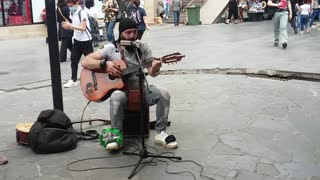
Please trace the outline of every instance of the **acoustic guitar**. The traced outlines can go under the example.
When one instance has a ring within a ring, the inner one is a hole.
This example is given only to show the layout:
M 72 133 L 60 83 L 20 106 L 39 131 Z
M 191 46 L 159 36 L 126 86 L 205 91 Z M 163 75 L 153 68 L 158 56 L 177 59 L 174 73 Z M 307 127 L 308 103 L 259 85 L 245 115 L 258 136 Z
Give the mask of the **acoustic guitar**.
M 80 86 L 84 96 L 91 101 L 99 102 L 103 101 L 109 97 L 114 90 L 118 90 L 123 89 L 124 83 L 121 78 L 117 78 L 110 75 L 105 71 L 97 70 L 90 70 L 83 67 L 80 77 Z M 174 53 L 158 58 L 153 59 L 159 60 L 163 63 L 168 64 L 180 61 L 186 55 L 182 55 L 179 53 Z M 139 65 L 130 67 L 127 68 L 126 63 L 122 60 L 116 60 L 112 61 L 117 65 L 119 65 L 123 76 L 135 72 L 139 70 Z M 151 62 L 147 62 L 143 64 L 143 68 L 151 67 L 152 63 L 152 60 Z

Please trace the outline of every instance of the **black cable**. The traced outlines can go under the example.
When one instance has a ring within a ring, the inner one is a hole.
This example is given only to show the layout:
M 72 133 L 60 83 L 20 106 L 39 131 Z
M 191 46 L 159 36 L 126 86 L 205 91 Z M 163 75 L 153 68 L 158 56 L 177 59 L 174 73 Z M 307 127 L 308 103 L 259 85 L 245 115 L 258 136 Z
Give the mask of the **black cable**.
M 99 167 L 83 169 L 74 169 L 70 168 L 71 165 L 77 163 L 91 160 L 100 159 L 114 158 L 123 156 L 125 155 L 113 155 L 115 156 L 101 157 L 86 158 L 74 161 L 67 164 L 66 167 L 69 171 L 86 171 L 102 169 L 118 169 L 123 168 L 132 167 L 136 165 L 136 162 L 135 164 L 131 164 L 122 166 L 115 166 L 103 167 Z M 133 153 L 135 152 L 139 149 L 139 145 L 137 143 L 128 141 L 125 141 L 125 143 L 130 144 L 134 144 L 130 146 L 136 148 L 132 151 Z M 153 162 L 153 165 L 156 165 L 155 162 L 147 161 L 149 162 L 144 162 L 141 164 L 148 164 L 152 165 Z
M 84 113 L 86 109 L 91 102 L 92 101 L 88 101 L 88 102 L 84 108 L 82 114 L 80 121 L 81 121 L 80 124 L 80 133 L 83 133 L 82 128 L 82 124 Z
M 99 119 L 83 121 L 83 117 L 86 109 L 91 102 L 92 101 L 88 101 L 82 112 L 82 113 L 81 117 L 80 122 L 73 122 L 72 124 L 80 123 L 80 132 L 77 132 L 78 136 L 79 134 L 78 140 L 94 140 L 99 138 L 99 133 L 95 130 L 88 130 L 84 132 L 82 126 L 84 121 L 85 122 L 89 122 L 90 124 L 94 121 L 101 121 L 107 123 L 105 124 L 109 124 L 112 122 L 109 120 L 105 120 Z
M 177 163 L 189 162 L 193 163 L 200 167 L 201 171 L 200 169 L 200 177 L 204 177 L 211 180 L 215 180 L 215 179 L 208 176 L 202 174 L 203 172 L 204 167 L 200 164 L 192 160 L 175 160 L 168 158 L 173 162 L 179 162 Z M 154 158 L 152 159 L 157 159 L 157 161 L 161 162 L 165 162 L 166 164 L 166 173 L 171 174 L 177 174 L 188 173 L 192 175 L 195 180 L 196 178 L 193 172 L 189 171 L 172 172 L 168 171 L 168 169 L 169 163 L 167 161 L 158 159 L 159 158 Z M 172 154 L 172 158 L 173 156 L 174 158 L 175 154 L 174 152 L 165 152 L 159 153 L 159 152 L 155 147 L 148 145 L 147 146 L 155 150 L 156 152 L 156 154 L 151 153 L 149 154 L 156 155 L 161 155 L 159 156 L 166 154 Z
M 185 160 L 179 161 L 171 159 L 169 159 L 173 162 L 179 162 L 177 163 L 186 162 L 190 162 L 198 166 L 198 168 L 199 166 L 201 170 L 200 171 L 200 177 L 204 177 L 211 180 L 215 180 L 215 179 L 208 176 L 202 174 L 204 169 L 204 167 L 200 164 L 192 160 Z M 171 154 L 176 155 L 172 152 L 165 152 L 160 154 L 164 154 L 173 153 Z
M 104 157 L 100 157 L 86 158 L 74 161 L 67 164 L 66 168 L 70 171 L 86 171 L 102 169 L 117 169 L 131 167 L 136 166 L 136 163 L 122 166 L 99 167 L 84 169 L 72 169 L 69 167 L 73 164 L 80 162 L 98 159 L 113 158 L 120 157 L 124 155 L 116 155 L 114 156 Z M 82 126 L 84 113 L 87 107 L 91 102 L 92 101 L 88 101 L 88 102 L 83 110 L 80 122 L 80 139 L 87 140 L 92 140 L 96 139 L 100 136 L 99 135 L 96 130 L 89 130 L 83 133 Z M 164 160 L 160 160 L 159 158 L 153 158 L 149 161 L 146 161 L 140 164 L 148 164 L 152 166 L 156 166 L 158 162 L 154 162 L 153 160 L 157 160 L 157 161 L 166 163 L 166 168 L 165 172 L 169 174 L 180 174 L 187 173 L 192 175 L 195 180 L 196 180 L 196 177 L 194 173 L 190 171 L 171 172 L 168 170 L 169 164 L 168 162 Z M 174 162 L 182 163 L 185 162 L 190 162 L 200 167 L 200 177 L 204 177 L 211 180 L 215 180 L 215 179 L 208 176 L 202 174 L 203 172 L 204 167 L 200 164 L 192 160 L 178 160 L 168 159 Z M 159 153 L 159 152 L 155 147 L 148 145 L 147 146 L 155 150 L 157 152 L 155 153 L 148 153 L 151 155 L 155 155 L 172 154 L 172 157 L 174 157 L 176 153 L 170 152 L 165 152 Z M 133 144 L 137 148 L 133 151 L 133 153 L 137 151 L 139 149 L 139 145 L 135 142 L 125 141 L 125 143 Z M 89 120 L 84 122 L 100 121 L 109 122 L 106 120 Z M 84 136 L 89 136 L 89 139 L 88 137 Z

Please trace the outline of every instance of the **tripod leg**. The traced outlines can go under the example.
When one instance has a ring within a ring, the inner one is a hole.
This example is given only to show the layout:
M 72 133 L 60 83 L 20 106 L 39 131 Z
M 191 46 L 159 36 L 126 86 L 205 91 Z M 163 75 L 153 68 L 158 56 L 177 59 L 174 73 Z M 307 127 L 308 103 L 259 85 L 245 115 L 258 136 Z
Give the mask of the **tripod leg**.
M 139 156 L 141 154 L 137 153 L 127 152 L 122 152 L 123 155 L 132 155 Z
M 143 159 L 141 157 L 140 159 L 137 163 L 135 167 L 132 171 L 128 178 L 129 179 L 130 179 L 134 176 L 135 172 L 136 171 L 138 167 L 141 163 Z
M 158 158 L 162 158 L 173 159 L 182 160 L 182 158 L 180 157 L 164 156 L 152 155 L 148 155 L 148 157 Z

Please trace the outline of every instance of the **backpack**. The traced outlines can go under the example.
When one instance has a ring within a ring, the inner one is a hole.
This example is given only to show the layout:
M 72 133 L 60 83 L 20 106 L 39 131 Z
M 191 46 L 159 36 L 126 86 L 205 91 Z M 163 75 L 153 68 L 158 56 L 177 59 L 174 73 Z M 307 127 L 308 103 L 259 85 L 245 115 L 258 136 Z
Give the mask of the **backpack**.
M 75 149 L 77 145 L 77 134 L 72 126 L 71 121 L 67 115 L 63 112 L 59 110 L 55 110 L 49 109 L 50 110 L 45 110 L 40 113 L 36 122 L 32 126 L 29 133 L 29 139 L 30 145 L 32 149 L 35 153 L 44 154 L 62 152 L 70 150 Z
M 143 21 L 142 17 L 143 18 L 140 13 L 140 7 L 137 8 L 132 8 L 132 11 L 131 9 L 129 17 L 133 19 L 137 24 L 138 25 Z
M 87 13 L 87 16 L 89 21 L 90 29 L 87 27 L 86 28 L 87 31 L 85 32 L 87 33 L 88 30 L 91 35 L 92 39 L 92 40 L 96 41 L 101 40 L 100 34 L 99 31 L 99 27 L 97 22 L 95 18 L 91 16 Z M 81 23 L 81 11 L 83 10 L 80 10 L 78 14 L 80 21 Z M 88 36 L 89 38 L 89 35 Z

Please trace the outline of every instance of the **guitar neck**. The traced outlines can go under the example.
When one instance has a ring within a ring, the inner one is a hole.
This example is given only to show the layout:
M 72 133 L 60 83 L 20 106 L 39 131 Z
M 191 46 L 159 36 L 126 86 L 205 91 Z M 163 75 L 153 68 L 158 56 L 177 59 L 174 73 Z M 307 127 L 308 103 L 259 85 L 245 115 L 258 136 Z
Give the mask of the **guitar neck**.
M 122 70 L 122 75 L 125 75 L 138 71 L 140 67 L 140 65 L 134 65 L 136 66 L 129 67 L 125 69 Z M 147 68 L 152 66 L 152 61 L 145 63 L 143 63 L 143 69 Z
M 167 55 L 160 58 L 155 58 L 154 56 L 154 60 L 157 60 L 167 64 L 168 63 L 172 63 L 182 60 L 180 59 L 186 56 L 179 53 L 173 53 L 168 55 Z M 131 67 L 127 67 L 127 68 L 122 70 L 122 75 L 125 75 L 138 71 L 140 67 L 140 65 L 135 65 Z M 153 60 L 151 61 L 145 62 L 142 64 L 143 68 L 144 69 L 152 66 L 152 64 Z

